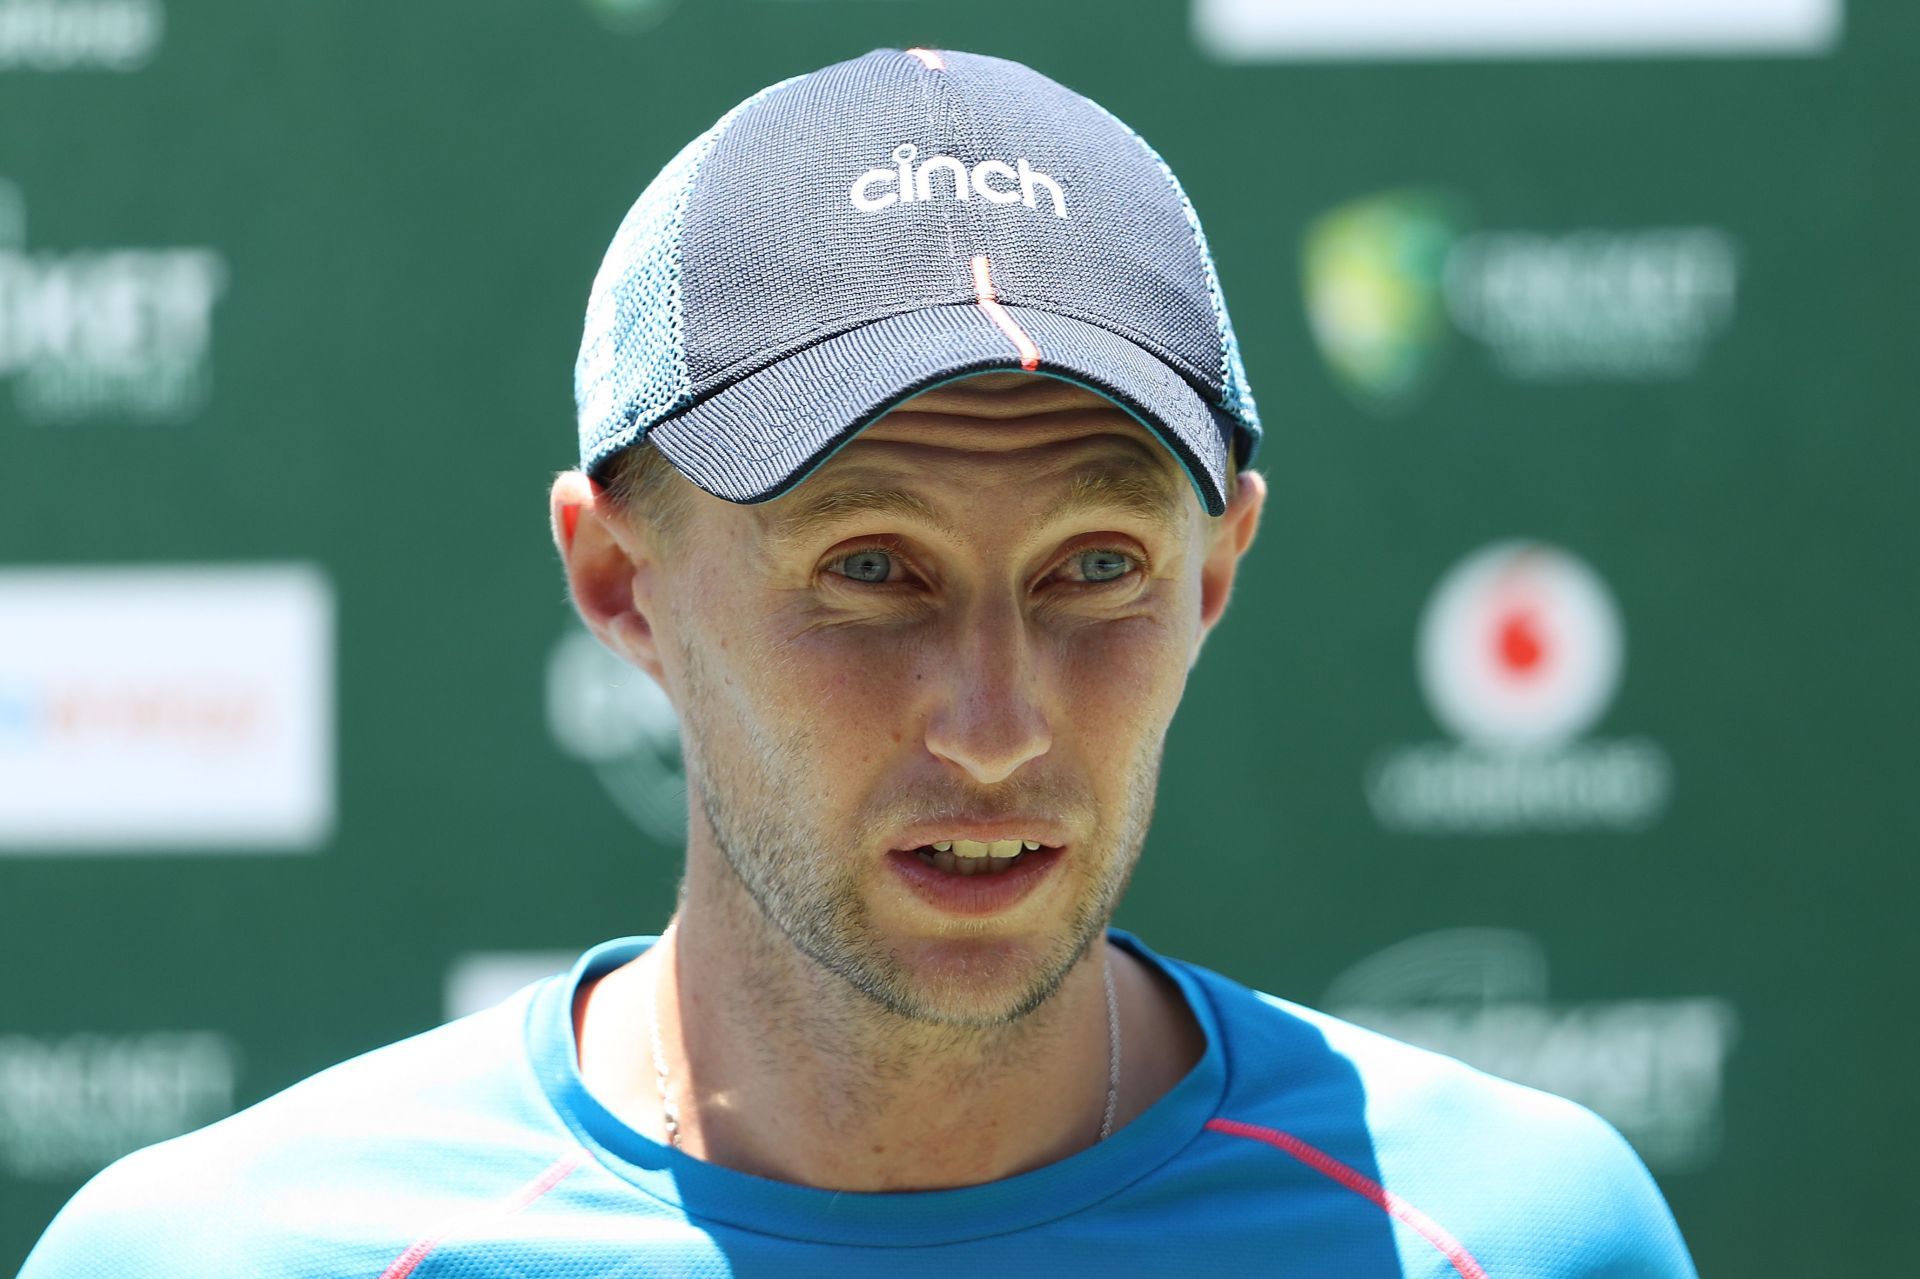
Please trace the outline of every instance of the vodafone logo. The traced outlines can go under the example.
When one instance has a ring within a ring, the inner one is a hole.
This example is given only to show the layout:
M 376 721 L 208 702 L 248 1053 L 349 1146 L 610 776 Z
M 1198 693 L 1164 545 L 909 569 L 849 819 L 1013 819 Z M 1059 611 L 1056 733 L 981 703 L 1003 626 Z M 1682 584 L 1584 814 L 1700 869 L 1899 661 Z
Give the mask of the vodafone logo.
M 1480 550 L 1450 571 L 1435 589 L 1423 616 L 1418 643 L 1419 675 L 1431 709 L 1438 722 L 1462 739 L 1495 751 L 1535 750 L 1559 745 L 1589 730 L 1609 705 L 1621 674 L 1622 640 L 1618 612 L 1602 580 L 1586 565 L 1568 553 L 1545 545 L 1508 541 Z
M 1671 788 L 1671 763 L 1660 745 L 1643 737 L 1590 737 L 1613 703 L 1624 669 L 1624 628 L 1620 611 L 1600 574 L 1571 552 L 1536 541 L 1498 541 L 1471 553 L 1444 574 L 1425 604 L 1414 645 L 1418 680 L 1429 710 L 1449 739 L 1398 745 L 1380 752 L 1367 771 L 1368 803 L 1383 827 L 1420 835 L 1491 834 L 1643 829 L 1663 813 Z

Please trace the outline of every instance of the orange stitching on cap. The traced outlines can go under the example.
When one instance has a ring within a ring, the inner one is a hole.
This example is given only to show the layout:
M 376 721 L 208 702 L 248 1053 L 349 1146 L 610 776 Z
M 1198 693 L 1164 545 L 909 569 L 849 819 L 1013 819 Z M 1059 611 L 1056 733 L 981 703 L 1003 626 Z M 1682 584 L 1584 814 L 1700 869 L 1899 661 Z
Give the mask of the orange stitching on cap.
M 1040 362 L 1039 348 L 998 301 L 992 281 L 987 256 L 975 255 L 971 260 L 973 277 L 978 303 L 1007 337 L 1014 343 L 1021 356 L 1021 368 L 1028 370 L 1035 370 Z

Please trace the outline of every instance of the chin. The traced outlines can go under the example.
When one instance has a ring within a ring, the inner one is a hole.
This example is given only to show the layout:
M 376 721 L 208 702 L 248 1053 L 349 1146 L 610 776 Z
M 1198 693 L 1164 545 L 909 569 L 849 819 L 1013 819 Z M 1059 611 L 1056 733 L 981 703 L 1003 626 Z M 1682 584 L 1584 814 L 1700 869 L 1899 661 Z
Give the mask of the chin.
M 1035 1010 L 1054 992 L 1065 972 L 1058 939 L 1011 939 L 1000 937 L 938 939 L 905 943 L 895 948 L 895 975 L 902 1003 L 914 1004 L 918 1019 L 960 1025 L 987 1026 L 1007 1024 Z

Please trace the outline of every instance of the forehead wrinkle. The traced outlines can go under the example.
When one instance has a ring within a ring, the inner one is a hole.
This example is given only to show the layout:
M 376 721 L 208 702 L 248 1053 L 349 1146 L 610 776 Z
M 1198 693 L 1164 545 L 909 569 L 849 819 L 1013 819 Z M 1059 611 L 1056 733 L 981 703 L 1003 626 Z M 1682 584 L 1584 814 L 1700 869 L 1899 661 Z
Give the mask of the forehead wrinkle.
M 910 490 L 892 485 L 868 470 L 845 476 L 841 483 L 810 493 L 796 492 L 782 510 L 766 512 L 764 527 L 769 542 L 788 545 L 829 528 L 861 518 L 892 516 L 926 525 L 955 541 L 967 540 L 961 530 L 933 504 Z M 1074 467 L 1065 493 L 1047 505 L 1036 527 L 1042 529 L 1075 517 L 1116 510 L 1171 532 L 1180 530 L 1185 508 L 1184 491 L 1171 483 L 1163 469 L 1103 460 Z

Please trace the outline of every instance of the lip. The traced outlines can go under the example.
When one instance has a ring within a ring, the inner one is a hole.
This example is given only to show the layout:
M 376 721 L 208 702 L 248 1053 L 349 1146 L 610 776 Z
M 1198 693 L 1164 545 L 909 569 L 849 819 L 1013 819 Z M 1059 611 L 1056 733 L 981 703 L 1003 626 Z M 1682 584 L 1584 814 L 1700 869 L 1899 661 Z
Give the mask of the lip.
M 1045 847 L 1026 853 L 1005 872 L 967 875 L 951 874 L 922 862 L 914 850 L 891 850 L 885 858 L 889 866 L 915 896 L 932 907 L 951 914 L 979 917 L 1006 911 L 1037 889 L 1053 872 L 1065 855 L 1064 847 Z

